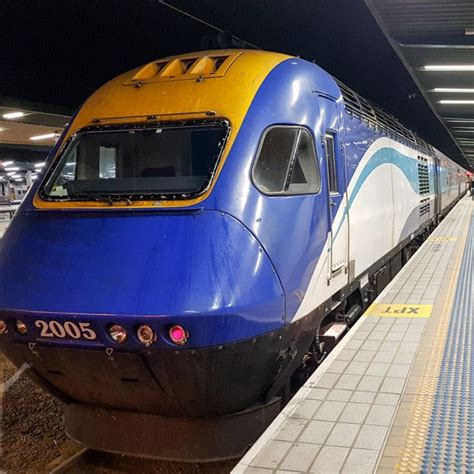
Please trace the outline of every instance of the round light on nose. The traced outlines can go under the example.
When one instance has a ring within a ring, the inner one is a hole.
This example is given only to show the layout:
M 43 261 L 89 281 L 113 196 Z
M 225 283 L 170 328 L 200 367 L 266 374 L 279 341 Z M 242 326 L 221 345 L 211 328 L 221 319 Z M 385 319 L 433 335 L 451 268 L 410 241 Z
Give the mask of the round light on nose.
M 152 328 L 147 325 L 140 325 L 137 330 L 137 337 L 140 342 L 145 346 L 147 347 L 149 346 L 155 341 L 156 337 L 154 332 Z
M 20 320 L 16 320 L 15 323 L 16 329 L 19 335 L 26 335 L 26 334 L 28 331 L 27 325 L 22 321 Z
M 178 325 L 173 325 L 169 330 L 169 336 L 172 342 L 177 345 L 183 345 L 187 343 L 188 339 L 188 334 L 187 332 L 182 326 Z
M 128 338 L 127 332 L 122 326 L 115 324 L 109 328 L 109 334 L 113 341 L 118 342 L 116 343 L 122 344 L 126 342 Z
M 5 322 L 5 321 L 0 319 L 0 334 L 4 334 L 7 330 L 7 326 Z

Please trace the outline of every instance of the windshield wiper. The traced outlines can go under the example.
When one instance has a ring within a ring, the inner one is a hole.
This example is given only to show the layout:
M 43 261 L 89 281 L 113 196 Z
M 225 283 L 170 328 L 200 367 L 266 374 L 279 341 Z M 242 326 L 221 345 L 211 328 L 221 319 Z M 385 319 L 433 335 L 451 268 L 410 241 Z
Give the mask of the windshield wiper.
M 95 194 L 73 193 L 68 193 L 67 199 L 71 201 L 70 197 L 74 200 L 93 201 L 99 202 L 100 201 L 104 201 L 111 206 L 115 204 L 115 203 L 124 202 L 128 205 L 132 205 L 132 201 L 129 195 L 124 195 L 102 194 Z

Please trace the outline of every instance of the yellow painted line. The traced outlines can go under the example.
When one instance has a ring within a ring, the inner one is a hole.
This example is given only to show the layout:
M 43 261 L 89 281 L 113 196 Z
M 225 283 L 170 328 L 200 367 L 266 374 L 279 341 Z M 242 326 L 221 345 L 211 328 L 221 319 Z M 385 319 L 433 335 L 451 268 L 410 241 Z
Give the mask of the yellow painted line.
M 421 469 L 422 457 L 425 447 L 426 434 L 429 426 L 442 360 L 443 351 L 449 326 L 449 322 L 459 276 L 464 249 L 469 227 L 470 219 L 468 218 L 462 233 L 461 244 L 458 249 L 454 266 L 450 278 L 447 292 L 439 318 L 436 322 L 437 328 L 433 346 L 429 350 L 432 355 L 430 362 L 426 367 L 419 384 L 411 408 L 411 421 L 405 431 L 405 437 L 398 463 L 394 466 L 397 473 L 404 472 L 418 473 Z
M 366 316 L 387 317 L 410 318 L 430 318 L 433 306 L 434 305 L 424 304 L 413 304 L 409 303 L 403 304 L 389 304 L 373 303 L 368 309 L 365 314 Z
M 457 237 L 443 236 L 434 236 L 429 238 L 430 241 L 440 242 L 447 241 L 456 241 L 457 239 Z

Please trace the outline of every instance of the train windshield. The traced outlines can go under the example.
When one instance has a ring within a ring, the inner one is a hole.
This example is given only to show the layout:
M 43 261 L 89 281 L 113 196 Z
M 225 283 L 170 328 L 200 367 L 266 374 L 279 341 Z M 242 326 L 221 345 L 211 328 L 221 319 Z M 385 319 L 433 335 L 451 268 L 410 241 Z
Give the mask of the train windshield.
M 184 126 L 180 125 L 163 127 L 102 130 L 91 130 L 80 133 L 71 142 L 41 192 L 42 197 L 51 200 L 110 200 L 116 198 L 139 199 L 181 199 L 195 196 L 206 190 L 211 180 L 222 152 L 227 134 L 227 126 L 225 122 Z

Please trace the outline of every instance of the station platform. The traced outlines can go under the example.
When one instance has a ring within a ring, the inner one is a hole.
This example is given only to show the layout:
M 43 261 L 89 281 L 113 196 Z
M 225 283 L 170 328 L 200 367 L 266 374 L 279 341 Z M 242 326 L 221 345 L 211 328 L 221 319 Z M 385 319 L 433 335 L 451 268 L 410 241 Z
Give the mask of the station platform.
M 474 472 L 474 407 L 473 293 L 474 201 L 468 196 L 461 199 L 411 259 L 380 295 L 231 472 L 260 474 L 297 472 L 346 473 L 441 472 Z

